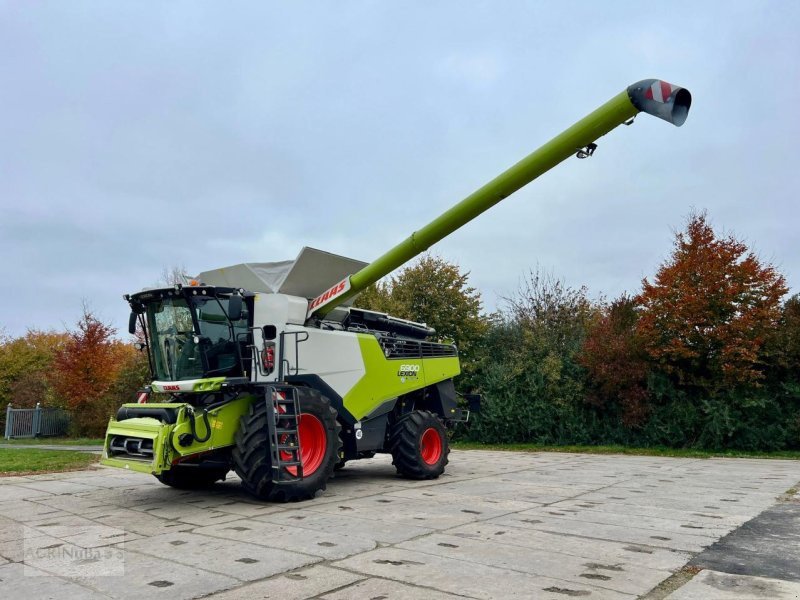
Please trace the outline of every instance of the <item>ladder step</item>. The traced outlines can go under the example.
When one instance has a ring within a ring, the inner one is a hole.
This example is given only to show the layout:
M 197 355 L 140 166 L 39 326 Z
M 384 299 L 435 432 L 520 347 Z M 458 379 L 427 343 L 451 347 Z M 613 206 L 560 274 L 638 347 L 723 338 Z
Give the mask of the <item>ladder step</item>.
M 275 386 L 266 388 L 265 393 L 268 411 L 272 416 L 267 422 L 267 427 L 270 439 L 270 455 L 273 473 L 272 478 L 275 483 L 289 483 L 301 480 L 303 475 L 300 447 L 299 431 L 300 413 L 299 395 L 295 388 Z M 293 475 L 287 469 L 297 469 Z

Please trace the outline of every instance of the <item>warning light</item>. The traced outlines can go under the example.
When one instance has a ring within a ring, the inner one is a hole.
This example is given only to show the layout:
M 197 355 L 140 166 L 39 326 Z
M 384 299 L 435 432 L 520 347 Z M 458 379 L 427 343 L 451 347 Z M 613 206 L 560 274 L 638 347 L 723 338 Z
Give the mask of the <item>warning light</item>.
M 268 343 L 262 351 L 261 355 L 262 363 L 262 367 L 266 374 L 270 374 L 274 371 L 275 365 L 275 347 L 273 343 Z

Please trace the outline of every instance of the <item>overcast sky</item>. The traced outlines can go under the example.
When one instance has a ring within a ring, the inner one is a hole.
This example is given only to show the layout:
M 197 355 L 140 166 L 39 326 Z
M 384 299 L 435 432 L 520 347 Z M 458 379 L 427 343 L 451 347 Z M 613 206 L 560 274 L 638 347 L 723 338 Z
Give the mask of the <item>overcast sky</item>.
M 191 273 L 241 262 L 290 259 L 304 244 L 369 261 L 633 82 L 655 76 L 691 89 L 693 109 L 682 129 L 645 116 L 603 138 L 593 159 L 567 161 L 434 247 L 435 252 L 469 271 L 489 310 L 514 289 L 527 269 L 538 264 L 576 287 L 586 283 L 592 295 L 633 292 L 670 252 L 673 233 L 692 209 L 707 209 L 716 228 L 738 235 L 785 274 L 794 293 L 800 290 L 800 254 L 798 250 L 800 119 L 800 2 L 649 2 L 645 3 L 496 1 L 176 2 L 0 1 L 0 266 L 5 293 L 0 296 L 0 328 L 15 336 L 30 327 L 60 329 L 78 319 L 83 298 L 102 316 L 124 331 L 129 310 L 120 296 L 156 282 L 163 267 L 184 264 Z

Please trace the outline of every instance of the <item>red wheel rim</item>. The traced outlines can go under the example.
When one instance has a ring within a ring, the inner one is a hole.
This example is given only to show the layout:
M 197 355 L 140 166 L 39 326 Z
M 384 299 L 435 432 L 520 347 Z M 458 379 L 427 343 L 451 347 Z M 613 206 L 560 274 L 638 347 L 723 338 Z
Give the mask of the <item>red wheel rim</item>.
M 439 433 L 435 428 L 431 427 L 423 431 L 420 444 L 420 451 L 422 460 L 427 464 L 431 465 L 435 464 L 440 460 L 442 453 L 442 441 Z
M 303 477 L 311 476 L 321 465 L 325 457 L 327 442 L 327 437 L 325 428 L 320 419 L 309 413 L 301 413 L 299 420 L 298 430 L 300 447 L 300 458 L 303 468 Z M 281 457 L 285 460 L 292 460 L 291 452 L 282 452 Z M 286 470 L 293 475 L 297 475 L 297 467 L 287 467 Z

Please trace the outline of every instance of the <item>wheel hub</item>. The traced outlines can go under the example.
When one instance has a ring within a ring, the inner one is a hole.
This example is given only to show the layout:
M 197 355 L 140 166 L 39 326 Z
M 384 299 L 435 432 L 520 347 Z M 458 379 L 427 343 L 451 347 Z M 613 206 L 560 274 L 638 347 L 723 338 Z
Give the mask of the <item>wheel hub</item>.
M 309 413 L 301 413 L 298 426 L 298 430 L 300 449 L 300 458 L 303 468 L 303 476 L 308 477 L 318 470 L 324 460 L 327 444 L 327 435 L 323 424 L 319 418 Z M 281 452 L 281 458 L 285 460 L 291 460 L 291 452 Z M 286 469 L 291 475 L 297 476 L 297 467 L 287 467 Z
M 435 464 L 440 460 L 442 453 L 442 442 L 438 431 L 434 427 L 429 427 L 422 434 L 420 442 L 420 452 L 422 459 L 426 464 L 431 465 Z

